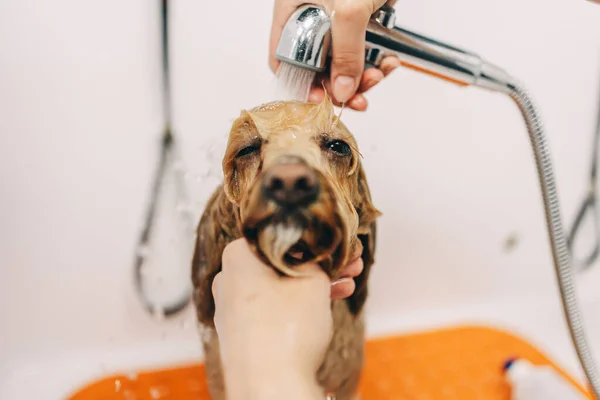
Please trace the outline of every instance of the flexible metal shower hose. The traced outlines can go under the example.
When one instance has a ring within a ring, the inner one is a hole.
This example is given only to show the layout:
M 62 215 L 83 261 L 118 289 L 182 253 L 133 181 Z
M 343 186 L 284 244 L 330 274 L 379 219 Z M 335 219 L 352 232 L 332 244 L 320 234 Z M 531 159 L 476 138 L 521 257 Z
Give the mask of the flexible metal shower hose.
M 577 296 L 573 279 L 574 272 L 571 263 L 571 258 L 563 228 L 554 174 L 543 126 L 538 111 L 526 89 L 521 85 L 517 85 L 509 95 L 517 104 L 526 122 L 536 163 L 541 188 L 548 231 L 557 279 L 564 311 L 572 340 L 581 364 L 595 398 L 600 400 L 600 379 L 587 339 L 577 302 Z

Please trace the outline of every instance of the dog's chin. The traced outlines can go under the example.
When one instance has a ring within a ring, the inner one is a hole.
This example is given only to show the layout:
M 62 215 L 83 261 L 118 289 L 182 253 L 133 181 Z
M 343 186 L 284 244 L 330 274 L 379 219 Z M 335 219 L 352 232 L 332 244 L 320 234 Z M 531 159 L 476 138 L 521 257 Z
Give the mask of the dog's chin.
M 339 226 L 332 226 L 316 219 L 315 217 L 298 214 L 279 218 L 272 217 L 253 226 L 245 226 L 244 235 L 257 254 L 282 274 L 295 277 L 304 275 L 294 267 L 310 262 L 318 263 L 329 273 L 339 257 L 340 249 L 343 245 L 343 230 Z

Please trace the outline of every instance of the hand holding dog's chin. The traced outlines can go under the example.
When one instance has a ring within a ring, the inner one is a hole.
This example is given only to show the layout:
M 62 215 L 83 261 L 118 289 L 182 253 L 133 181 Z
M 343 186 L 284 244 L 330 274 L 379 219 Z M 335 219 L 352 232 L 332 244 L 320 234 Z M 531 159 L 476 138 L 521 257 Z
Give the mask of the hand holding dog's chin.
M 220 344 L 222 363 L 229 399 L 261 399 L 280 398 L 282 394 L 298 393 L 298 399 L 324 398 L 316 383 L 316 372 L 322 361 L 332 334 L 332 318 L 330 305 L 331 285 L 326 275 L 315 265 L 306 265 L 299 267 L 309 273 L 307 277 L 297 278 L 280 277 L 274 270 L 264 264 L 254 256 L 244 239 L 240 239 L 227 246 L 223 254 L 222 270 L 215 279 L 213 286 L 215 302 L 215 324 Z

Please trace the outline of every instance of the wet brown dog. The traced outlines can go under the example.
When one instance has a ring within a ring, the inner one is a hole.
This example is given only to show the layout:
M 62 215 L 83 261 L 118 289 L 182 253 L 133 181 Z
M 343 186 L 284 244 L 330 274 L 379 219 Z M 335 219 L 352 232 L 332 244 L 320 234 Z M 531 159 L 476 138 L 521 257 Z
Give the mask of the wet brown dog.
M 332 279 L 336 279 L 340 267 L 346 264 L 356 246 L 363 246 L 364 271 L 355 279 L 356 290 L 349 299 L 333 301 L 334 334 L 317 378 L 325 393 L 334 394 L 338 400 L 349 400 L 355 395 L 363 363 L 364 331 L 363 307 L 367 296 L 367 282 L 375 250 L 376 219 L 380 214 L 373 205 L 355 140 L 335 114 L 330 98 L 326 97 L 320 105 L 297 102 L 274 102 L 243 112 L 233 124 L 223 162 L 224 182 L 210 198 L 197 230 L 197 240 L 192 269 L 195 307 L 201 328 L 209 390 L 213 400 L 225 400 L 225 391 L 220 362 L 218 339 L 214 331 L 214 301 L 211 289 L 214 277 L 220 271 L 222 251 L 229 242 L 244 236 L 258 256 L 284 274 L 295 276 L 294 266 L 304 262 L 317 262 Z

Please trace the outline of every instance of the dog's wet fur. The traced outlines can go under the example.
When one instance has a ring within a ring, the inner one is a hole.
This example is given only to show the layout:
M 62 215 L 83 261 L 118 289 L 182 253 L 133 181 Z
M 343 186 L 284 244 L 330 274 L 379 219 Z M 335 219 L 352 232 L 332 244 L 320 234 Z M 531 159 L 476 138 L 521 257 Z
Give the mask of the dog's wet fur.
M 214 327 L 214 301 L 211 289 L 214 277 L 220 271 L 222 253 L 228 243 L 242 237 L 247 239 L 256 255 L 281 273 L 292 276 L 296 275 L 294 268 L 298 263 L 311 261 L 319 264 L 332 280 L 338 278 L 340 267 L 345 266 L 360 240 L 363 250 L 364 271 L 355 279 L 356 290 L 348 299 L 332 301 L 334 332 L 331 343 L 316 377 L 324 392 L 334 394 L 337 400 L 346 400 L 355 397 L 363 363 L 364 327 L 363 307 L 367 297 L 367 281 L 374 258 L 376 238 L 376 219 L 380 214 L 373 204 L 355 139 L 335 114 L 331 100 L 326 96 L 319 105 L 293 101 L 268 103 L 242 113 L 233 123 L 223 161 L 224 183 L 216 189 L 207 204 L 197 230 L 197 239 L 192 266 L 192 277 L 197 317 L 203 332 L 202 337 L 209 390 L 212 400 L 224 400 L 226 396 L 220 360 L 218 339 Z M 312 171 L 318 182 L 319 190 L 315 198 L 308 204 L 289 209 L 266 197 L 263 183 L 265 175 L 273 166 L 292 158 L 300 161 Z

